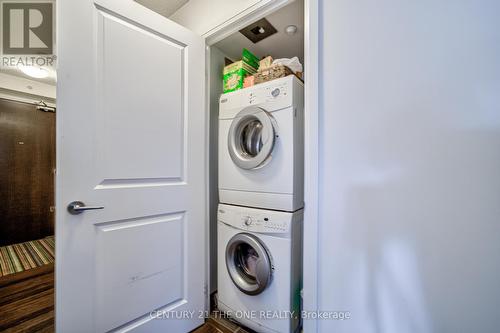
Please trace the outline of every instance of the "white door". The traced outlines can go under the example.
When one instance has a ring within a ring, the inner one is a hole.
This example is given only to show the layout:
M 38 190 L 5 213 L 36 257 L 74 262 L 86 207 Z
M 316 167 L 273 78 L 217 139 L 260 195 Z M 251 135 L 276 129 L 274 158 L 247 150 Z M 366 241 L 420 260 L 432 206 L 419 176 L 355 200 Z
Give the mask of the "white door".
M 204 42 L 199 36 L 130 0 L 57 0 L 58 32 L 57 195 L 56 241 L 56 328 L 58 332 L 187 332 L 204 323 L 199 312 L 204 310 L 206 197 L 205 173 Z M 79 211 L 73 216 L 66 208 L 74 200 L 102 209 Z

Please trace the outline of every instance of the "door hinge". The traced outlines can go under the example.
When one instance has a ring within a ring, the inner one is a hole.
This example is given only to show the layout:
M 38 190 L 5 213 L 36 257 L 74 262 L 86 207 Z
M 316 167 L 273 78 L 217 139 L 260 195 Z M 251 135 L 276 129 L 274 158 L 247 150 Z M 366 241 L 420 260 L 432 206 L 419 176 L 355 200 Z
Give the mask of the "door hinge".
M 37 103 L 36 104 L 36 109 L 45 112 L 50 112 L 55 113 L 57 108 L 47 105 L 43 100 Z

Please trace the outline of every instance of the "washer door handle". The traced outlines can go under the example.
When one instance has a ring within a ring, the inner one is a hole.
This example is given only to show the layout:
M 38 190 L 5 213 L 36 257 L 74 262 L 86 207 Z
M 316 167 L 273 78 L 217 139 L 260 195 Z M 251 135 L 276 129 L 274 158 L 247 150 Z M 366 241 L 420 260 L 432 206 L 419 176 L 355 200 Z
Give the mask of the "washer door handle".
M 269 282 L 270 277 L 269 270 L 269 263 L 264 260 L 260 258 L 257 262 L 256 269 L 256 278 L 257 282 L 260 286 L 260 288 L 265 289 L 267 286 Z

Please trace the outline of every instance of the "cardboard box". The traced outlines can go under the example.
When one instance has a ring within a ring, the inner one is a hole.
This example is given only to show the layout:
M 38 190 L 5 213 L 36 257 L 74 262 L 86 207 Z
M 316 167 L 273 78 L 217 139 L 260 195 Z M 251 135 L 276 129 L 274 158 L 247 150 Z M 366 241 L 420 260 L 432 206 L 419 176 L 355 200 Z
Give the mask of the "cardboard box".
M 272 66 L 273 60 L 274 59 L 270 56 L 268 56 L 263 59 L 260 60 L 259 65 L 259 70 L 262 70 Z
M 241 60 L 233 63 L 224 67 L 223 74 L 224 75 L 225 75 L 229 73 L 234 72 L 240 69 L 244 69 L 248 72 L 254 73 L 255 71 L 256 73 L 256 69 L 248 64 L 242 60 Z
M 248 76 L 244 78 L 243 88 L 245 88 L 250 87 L 254 85 L 254 81 L 255 77 L 252 75 Z

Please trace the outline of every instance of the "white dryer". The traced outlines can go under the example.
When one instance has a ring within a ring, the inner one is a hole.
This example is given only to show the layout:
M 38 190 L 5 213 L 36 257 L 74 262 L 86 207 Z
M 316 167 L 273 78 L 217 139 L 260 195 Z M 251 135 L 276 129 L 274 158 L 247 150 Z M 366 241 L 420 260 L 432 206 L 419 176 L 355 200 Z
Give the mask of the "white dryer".
M 218 308 L 244 325 L 258 332 L 270 332 L 293 333 L 299 328 L 300 318 L 300 291 L 302 287 L 302 241 L 303 209 L 292 213 L 257 209 L 219 204 L 218 211 Z
M 219 198 L 222 203 L 287 211 L 294 211 L 303 207 L 304 140 L 303 125 L 304 118 L 303 105 L 303 82 L 291 75 L 286 77 L 222 95 L 220 99 L 219 118 Z

